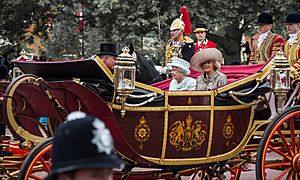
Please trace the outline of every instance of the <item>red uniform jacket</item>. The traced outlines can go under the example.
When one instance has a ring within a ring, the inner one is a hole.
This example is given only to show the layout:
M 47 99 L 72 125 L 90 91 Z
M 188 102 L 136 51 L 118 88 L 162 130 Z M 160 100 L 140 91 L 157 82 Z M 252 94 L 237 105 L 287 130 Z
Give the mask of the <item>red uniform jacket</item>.
M 216 46 L 214 42 L 207 40 L 209 39 L 204 39 L 201 43 L 199 42 L 194 43 L 195 51 L 195 53 L 205 48 L 216 48 Z
M 284 49 L 285 54 L 288 59 L 291 69 L 291 76 L 294 78 L 300 78 L 300 33 L 298 33 L 297 37 L 296 42 L 292 43 L 294 44 L 289 44 L 288 40 L 285 42 Z
M 276 55 L 276 54 L 282 47 L 284 43 L 284 38 L 277 34 L 275 34 L 270 31 L 267 36 L 263 41 L 260 46 L 259 48 L 257 44 L 255 44 L 251 52 L 250 59 L 250 63 L 253 64 L 262 64 L 267 62 L 272 56 L 272 55 Z

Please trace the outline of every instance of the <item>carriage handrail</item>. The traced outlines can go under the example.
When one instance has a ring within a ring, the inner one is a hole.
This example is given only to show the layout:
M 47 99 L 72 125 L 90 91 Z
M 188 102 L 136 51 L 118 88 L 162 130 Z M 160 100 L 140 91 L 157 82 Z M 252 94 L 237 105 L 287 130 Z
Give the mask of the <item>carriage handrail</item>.
M 136 95 L 130 94 L 129 97 L 132 98 L 138 99 L 139 98 L 153 97 L 157 97 L 157 93 L 147 93 L 149 94 L 141 95 Z
M 140 103 L 136 104 L 125 103 L 126 106 L 135 107 L 143 106 L 144 105 L 151 102 L 157 97 L 157 93 L 148 93 L 150 94 L 140 95 L 129 95 L 129 97 L 137 99 L 139 98 L 143 98 L 150 97 L 150 98 Z
M 230 93 L 229 92 L 229 96 L 233 98 L 235 101 L 243 105 L 248 106 L 248 107 L 253 106 L 265 100 L 266 99 L 262 96 L 258 96 L 258 99 L 256 100 L 251 101 L 253 102 L 247 103 L 242 101 L 237 98 L 234 94 Z
M 229 95 L 231 96 L 232 95 L 241 96 L 245 96 L 249 95 L 257 89 L 259 85 L 262 81 L 262 79 L 256 79 L 257 84 L 256 84 L 254 88 L 249 91 L 244 93 L 240 92 L 233 91 L 229 91 Z

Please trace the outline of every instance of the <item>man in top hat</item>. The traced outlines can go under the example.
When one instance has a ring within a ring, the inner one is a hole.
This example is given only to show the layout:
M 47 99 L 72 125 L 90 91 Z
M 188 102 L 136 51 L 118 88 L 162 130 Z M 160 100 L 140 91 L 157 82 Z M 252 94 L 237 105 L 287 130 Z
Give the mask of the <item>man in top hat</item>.
M 76 180 L 91 180 L 95 179 L 102 180 L 113 180 L 113 168 L 121 168 L 123 165 L 121 161 L 114 153 L 113 140 L 111 136 L 110 131 L 106 128 L 104 123 L 96 117 L 90 116 L 82 112 L 78 111 L 69 114 L 66 120 L 66 122 L 60 125 L 55 132 L 54 136 L 52 152 L 52 165 L 50 174 L 45 180 L 67 180 L 71 179 Z
M 293 78 L 299 78 L 300 76 L 300 13 L 296 12 L 291 12 L 293 13 L 288 14 L 285 21 L 287 32 L 288 30 L 289 36 L 290 38 L 285 42 L 284 51 L 289 61 L 291 69 L 291 74 Z
M 216 47 L 215 43 L 211 41 L 206 38 L 206 34 L 208 31 L 208 29 L 206 25 L 204 24 L 197 24 L 195 30 L 193 32 L 195 33 L 197 40 L 198 41 L 194 44 L 195 48 L 195 53 L 196 53 L 201 50 L 207 48 L 216 48 Z
M 257 22 L 258 30 L 258 34 L 259 36 L 256 44 L 254 44 L 250 57 L 250 64 L 261 64 L 265 63 L 282 48 L 284 41 L 283 37 L 279 35 L 272 32 L 272 27 L 273 21 L 272 16 L 268 13 L 263 13 L 258 16 Z
M 109 43 L 105 42 L 107 43 L 101 43 L 100 46 L 100 52 L 97 54 L 107 67 L 111 70 L 115 69 L 114 68 L 116 59 L 118 55 L 118 48 L 117 44 L 113 43 Z
M 167 67 L 167 64 L 169 61 L 171 57 L 178 57 L 183 59 L 189 62 L 191 58 L 194 54 L 194 48 L 193 41 L 190 37 L 186 36 L 185 37 L 184 31 L 185 25 L 183 21 L 181 19 L 177 18 L 172 23 L 170 29 L 171 38 L 172 39 L 168 40 L 166 48 L 166 60 L 165 62 Z

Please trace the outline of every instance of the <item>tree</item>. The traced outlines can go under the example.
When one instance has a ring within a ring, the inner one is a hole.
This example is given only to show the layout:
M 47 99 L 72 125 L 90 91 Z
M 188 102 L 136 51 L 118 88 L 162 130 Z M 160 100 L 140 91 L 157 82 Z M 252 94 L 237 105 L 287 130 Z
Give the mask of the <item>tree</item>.
M 130 38 L 134 34 L 140 36 L 144 36 L 149 33 L 158 34 L 157 18 L 159 13 L 162 32 L 162 39 L 165 43 L 169 37 L 169 27 L 173 20 L 179 17 L 179 10 L 182 5 L 187 5 L 193 25 L 201 21 L 209 25 L 211 32 L 209 38 L 217 43 L 218 48 L 222 49 L 227 65 L 234 61 L 240 60 L 241 43 L 242 35 L 246 32 L 253 32 L 254 23 L 258 14 L 265 12 L 269 12 L 274 15 L 275 23 L 275 32 L 279 33 L 283 32 L 282 19 L 290 11 L 298 9 L 300 5 L 294 1 L 288 0 L 260 0 L 250 1 L 244 0 L 234 1 L 211 0 L 187 1 L 184 0 L 177 2 L 169 0 L 160 1 L 156 0 L 148 1 L 134 2 L 130 0 L 121 1 L 115 1 L 111 2 L 105 1 L 106 2 L 99 1 L 95 3 L 98 4 L 99 10 L 96 16 L 99 22 L 103 22 L 105 25 L 109 24 L 109 30 L 103 31 L 106 39 L 118 40 L 119 38 L 123 41 Z M 115 22 L 114 24 L 107 22 Z
M 37 37 L 47 41 L 50 30 L 51 32 L 52 23 L 56 16 L 63 12 L 66 7 L 72 7 L 75 1 L 63 0 L 30 0 L 32 1 L 24 0 L 16 0 L 12 1 L 8 0 L 2 0 L 0 3 L 0 28 L 0 38 L 5 41 L 5 49 L 0 48 L 0 54 L 6 54 L 12 50 L 19 51 L 26 46 L 23 45 L 33 43 L 33 39 Z M 30 30 L 30 33 L 27 31 Z
M 245 0 L 233 1 L 219 1 L 221 0 L 203 1 L 198 1 L 193 3 L 199 2 L 199 4 L 192 4 L 192 7 L 195 7 L 201 9 L 201 13 L 195 14 L 197 16 L 193 16 L 193 20 L 202 18 L 204 22 L 208 23 L 212 27 L 213 33 L 208 37 L 214 41 L 223 49 L 223 53 L 227 64 L 240 59 L 240 55 L 241 47 L 240 45 L 242 36 L 245 32 L 249 31 L 253 33 L 253 28 L 257 19 L 257 15 L 263 12 L 267 12 L 271 13 L 274 17 L 275 22 L 274 27 L 275 32 L 281 34 L 284 29 L 282 22 L 283 18 L 287 15 L 289 11 L 299 9 L 300 5 L 294 1 L 276 0 L 263 0 L 249 1 Z
M 222 50 L 227 64 L 240 59 L 241 39 L 244 32 L 250 34 L 254 32 L 254 23 L 258 14 L 262 12 L 269 12 L 274 15 L 275 23 L 274 31 L 278 33 L 282 33 L 284 28 L 282 24 L 282 20 L 289 12 L 300 8 L 300 4 L 292 0 L 256 0 L 252 1 L 242 0 L 212 0 L 208 1 L 204 0 L 195 1 L 185 0 L 176 1 L 166 0 L 162 1 L 156 0 L 137 1 L 129 0 L 93 0 L 34 0 L 30 1 L 24 0 L 16 0 L 14 1 L 4 0 L 0 2 L 0 22 L 2 29 L 0 29 L 0 36 L 13 46 L 23 41 L 28 41 L 31 39 L 24 36 L 24 31 L 30 25 L 35 24 L 33 34 L 43 38 L 50 51 L 54 51 L 59 53 L 68 52 L 79 54 L 80 50 L 80 34 L 77 33 L 75 27 L 77 22 L 76 11 L 79 3 L 82 2 L 84 7 L 84 33 L 87 56 L 96 53 L 100 42 L 105 41 L 113 41 L 123 45 L 128 45 L 130 41 L 136 45 L 138 50 L 142 50 L 143 37 L 152 37 L 158 54 L 163 57 L 165 43 L 169 38 L 169 27 L 173 20 L 180 16 L 179 10 L 182 5 L 187 6 L 191 19 L 193 25 L 201 21 L 208 25 L 211 33 L 208 37 L 217 43 L 218 47 Z M 67 37 L 64 41 L 65 45 L 62 44 L 62 34 Z M 50 41 L 49 34 L 52 34 Z M 61 48 L 59 52 L 57 48 Z M 54 48 L 55 43 L 57 47 Z

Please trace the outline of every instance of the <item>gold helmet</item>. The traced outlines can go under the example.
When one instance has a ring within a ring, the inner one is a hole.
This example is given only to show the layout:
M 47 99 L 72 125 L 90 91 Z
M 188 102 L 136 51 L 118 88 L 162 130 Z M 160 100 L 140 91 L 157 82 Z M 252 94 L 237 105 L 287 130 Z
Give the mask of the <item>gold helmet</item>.
M 170 27 L 171 32 L 172 31 L 177 29 L 184 30 L 185 23 L 184 25 L 184 23 L 181 19 L 177 18 L 178 19 L 175 19 L 172 23 Z

